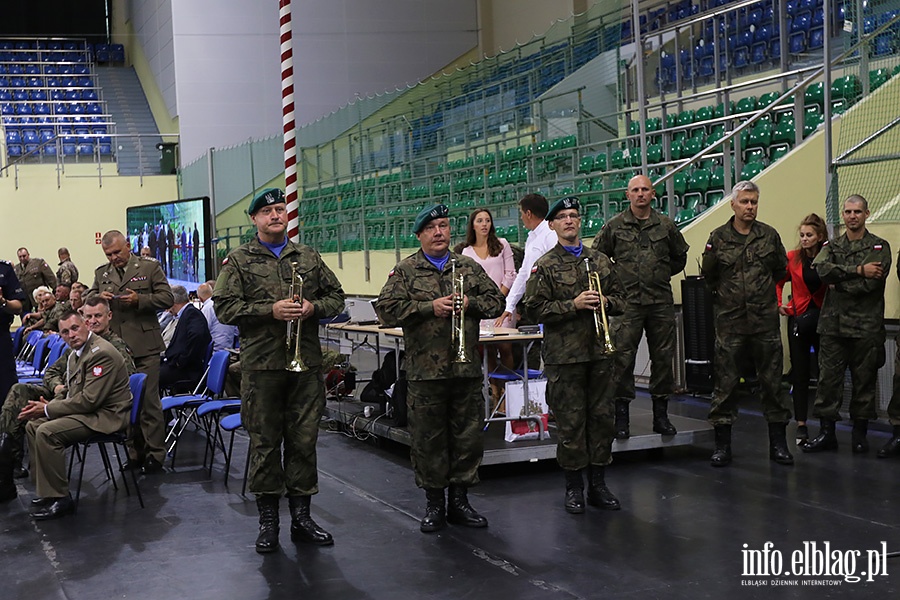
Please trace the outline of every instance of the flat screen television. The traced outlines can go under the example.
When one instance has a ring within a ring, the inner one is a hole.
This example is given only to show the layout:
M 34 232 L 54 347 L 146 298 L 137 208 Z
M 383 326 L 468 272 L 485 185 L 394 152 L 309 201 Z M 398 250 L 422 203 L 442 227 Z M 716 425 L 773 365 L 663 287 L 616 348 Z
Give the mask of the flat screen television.
M 210 279 L 212 266 L 210 256 L 212 230 L 209 197 L 199 197 L 126 208 L 127 233 L 132 252 L 139 255 L 143 252 L 159 262 L 171 285 L 182 285 L 189 291 L 195 291 L 198 285 Z

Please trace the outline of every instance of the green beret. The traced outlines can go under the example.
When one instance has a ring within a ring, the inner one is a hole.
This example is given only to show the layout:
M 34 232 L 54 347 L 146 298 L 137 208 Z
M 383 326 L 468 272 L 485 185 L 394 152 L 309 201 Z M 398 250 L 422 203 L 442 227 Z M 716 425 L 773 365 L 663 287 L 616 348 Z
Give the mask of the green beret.
M 252 216 L 260 209 L 267 206 L 279 203 L 285 203 L 285 196 L 282 190 L 275 188 L 268 188 L 261 191 L 255 195 L 251 202 L 247 213 Z
M 558 212 L 565 209 L 575 209 L 580 211 L 580 204 L 578 198 L 574 196 L 570 196 L 559 199 L 551 206 L 545 220 L 552 221 Z
M 449 210 L 447 206 L 443 204 L 437 204 L 425 208 L 416 217 L 413 228 L 413 233 L 416 234 L 420 233 L 427 223 L 435 219 L 442 218 L 447 218 L 449 215 Z

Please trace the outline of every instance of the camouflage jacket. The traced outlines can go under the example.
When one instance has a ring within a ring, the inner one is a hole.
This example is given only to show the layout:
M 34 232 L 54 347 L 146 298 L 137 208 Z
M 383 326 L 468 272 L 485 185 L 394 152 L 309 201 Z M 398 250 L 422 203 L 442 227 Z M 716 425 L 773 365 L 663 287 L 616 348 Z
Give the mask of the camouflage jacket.
M 543 324 L 542 356 L 545 364 L 569 364 L 595 361 L 603 358 L 603 340 L 597 336 L 594 321 L 594 312 L 587 309 L 576 309 L 574 299 L 589 287 L 584 259 L 590 259 L 591 270 L 600 274 L 602 292 L 607 301 L 606 311 L 608 316 L 622 314 L 626 306 L 625 293 L 613 264 L 605 254 L 585 246 L 580 257 L 575 257 L 558 244 L 537 261 L 528 280 L 523 302 L 530 318 Z
M 396 265 L 390 273 L 375 304 L 376 313 L 383 325 L 403 327 L 407 377 L 410 381 L 433 380 L 482 376 L 481 361 L 477 351 L 480 319 L 497 318 L 504 310 L 504 299 L 498 287 L 474 260 L 452 252 L 443 271 L 438 271 L 420 250 Z M 470 363 L 453 363 L 455 352 L 451 342 L 451 318 L 439 318 L 434 315 L 432 301 L 450 295 L 452 291 L 451 267 L 453 259 L 457 260 L 457 275 L 462 274 L 464 278 L 463 291 L 469 301 L 464 320 L 465 353 Z
M 775 229 L 758 221 L 754 222 L 748 235 L 743 237 L 733 228 L 734 216 L 727 223 L 712 231 L 702 256 L 701 272 L 713 294 L 713 304 L 716 332 L 724 334 L 751 334 L 778 330 L 780 325 L 776 297 L 776 283 L 786 275 L 787 259 L 780 237 Z
M 812 263 L 824 284 L 828 285 L 818 324 L 818 333 L 855 338 L 867 337 L 874 334 L 884 337 L 885 281 L 891 267 L 891 250 L 888 242 L 867 231 L 861 240 L 849 241 L 845 234 L 825 244 Z M 885 279 L 870 279 L 857 274 L 857 267 L 871 262 L 880 262 L 884 270 Z
M 673 299 L 670 278 L 685 268 L 689 246 L 672 220 L 652 209 L 648 219 L 642 220 L 636 218 L 629 207 L 611 219 L 596 236 L 593 243 L 593 248 L 605 254 L 616 262 L 616 272 L 623 286 L 629 304 L 647 305 L 663 303 L 673 305 Z
M 59 359 L 49 366 L 45 371 L 42 382 L 44 387 L 52 393 L 57 385 L 65 385 L 67 378 L 67 368 L 69 355 L 72 353 L 71 349 L 67 348 L 61 355 Z M 126 371 L 128 376 L 132 375 L 135 371 L 135 366 L 131 352 L 124 340 L 109 329 L 100 337 L 111 343 L 122 356 L 125 362 Z M 65 389 L 59 394 L 57 394 L 53 397 L 62 398 L 66 396 L 67 391 Z
M 20 262 L 15 265 L 15 272 L 23 289 L 29 297 L 29 301 L 33 302 L 32 294 L 35 289 L 44 285 L 55 291 L 57 284 L 56 277 L 48 263 L 40 258 L 32 257 L 24 267 Z
M 322 365 L 322 354 L 318 336 L 318 320 L 335 316 L 343 310 L 345 295 L 337 278 L 314 249 L 304 245 L 289 242 L 278 258 L 255 238 L 232 251 L 224 261 L 213 295 L 215 313 L 221 322 L 238 326 L 240 337 L 241 367 L 245 371 L 284 370 L 288 363 L 287 322 L 275 319 L 272 306 L 276 301 L 289 299 L 292 276 L 292 263 L 297 263 L 297 268 L 302 278 L 302 297 L 312 303 L 315 309 L 314 315 L 302 323 L 300 352 L 304 363 L 311 368 Z
M 72 308 L 69 301 L 57 301 L 52 308 L 44 313 L 43 316 L 44 323 L 41 329 L 46 332 L 57 332 L 59 328 L 59 318 L 65 311 Z
M 66 260 L 59 263 L 56 275 L 59 284 L 71 285 L 78 280 L 79 273 L 77 268 L 71 260 Z

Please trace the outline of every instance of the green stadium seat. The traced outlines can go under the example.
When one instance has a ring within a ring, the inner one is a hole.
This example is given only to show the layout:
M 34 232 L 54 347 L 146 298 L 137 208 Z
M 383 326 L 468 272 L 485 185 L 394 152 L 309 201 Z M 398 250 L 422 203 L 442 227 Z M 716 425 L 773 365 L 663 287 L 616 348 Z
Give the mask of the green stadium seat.
M 724 102 L 717 105 L 715 111 L 715 117 L 720 118 L 725 116 L 725 106 Z M 730 101 L 729 106 L 729 115 L 735 114 L 736 110 L 736 106 L 734 101 Z
M 824 102 L 824 84 L 820 82 L 818 83 L 809 85 L 806 89 L 804 95 L 804 105 L 807 107 L 817 107 L 820 112 L 823 110 Z
M 755 162 L 753 163 L 749 163 L 744 166 L 741 172 L 741 180 L 751 180 L 765 169 L 765 165 L 761 163 Z
M 711 171 L 711 172 L 708 184 L 708 190 L 719 190 L 724 191 L 725 187 L 724 167 L 720 166 Z
M 665 119 L 666 121 L 666 128 L 669 129 L 677 126 L 678 122 L 678 117 L 675 113 L 671 113 L 666 115 Z
M 770 162 L 774 162 L 786 155 L 791 149 L 785 146 L 772 146 L 769 153 L 769 158 Z
M 718 191 L 712 191 L 708 193 L 706 200 L 706 204 L 708 208 L 713 206 L 723 200 L 725 196 L 724 192 Z
M 757 147 L 755 148 L 751 148 L 745 151 L 743 156 L 745 163 L 749 163 L 758 162 L 764 163 L 767 157 L 766 150 L 762 147 Z
M 715 106 L 705 106 L 698 109 L 695 114 L 695 122 L 699 123 L 710 120 L 715 118 Z
M 611 169 L 623 169 L 626 165 L 626 158 L 623 151 L 617 148 L 610 156 L 610 165 Z
M 705 140 L 699 137 L 691 137 L 686 140 L 683 145 L 681 154 L 682 158 L 689 158 L 700 152 L 703 148 Z
M 648 146 L 647 151 L 647 158 L 648 164 L 657 164 L 663 161 L 663 148 L 661 144 L 653 144 Z
M 673 176 L 674 192 L 677 196 L 681 197 L 685 195 L 687 188 L 688 178 L 685 172 L 682 171 L 677 173 Z
M 675 225 L 680 225 L 696 217 L 696 210 L 684 208 L 686 209 L 679 210 L 674 219 Z
M 646 130 L 649 134 L 649 132 L 655 132 L 661 130 L 661 120 L 658 116 L 654 118 L 648 118 L 645 123 Z
M 635 136 L 640 134 L 640 126 L 639 121 L 631 121 L 628 126 L 629 136 Z
M 577 146 L 577 138 L 574 134 L 569 136 L 562 137 L 561 145 L 561 149 L 573 148 Z
M 804 117 L 804 126 L 803 135 L 804 139 L 816 131 L 816 130 L 824 121 L 824 116 L 817 112 L 807 111 Z
M 671 156 L 671 160 L 680 160 L 683 156 L 683 145 L 682 141 L 673 139 L 670 146 Z
M 590 156 L 585 156 L 580 159 L 578 170 L 578 173 L 583 174 L 591 173 L 594 169 L 594 157 Z
M 870 90 L 873 91 L 877 89 L 889 80 L 892 74 L 886 69 L 874 69 L 869 72 L 869 80 Z
M 677 125 L 679 126 L 692 125 L 695 121 L 695 111 L 690 109 L 684 110 L 679 113 L 677 119 Z
M 542 141 L 537 144 L 537 146 L 534 152 L 539 154 L 548 152 L 550 149 L 550 141 Z
M 752 129 L 748 138 L 746 148 L 767 147 L 771 144 L 772 138 L 772 126 L 768 123 L 763 122 L 761 123 L 757 123 Z
M 862 88 L 858 76 L 851 74 L 839 78 L 833 81 L 831 88 L 832 98 L 835 100 L 840 99 L 844 99 L 850 104 L 855 103 L 858 99 L 862 92 Z
M 594 161 L 594 171 L 607 171 L 607 155 L 604 153 L 600 153 L 595 156 Z
M 756 111 L 758 104 L 758 100 L 756 96 L 749 96 L 738 100 L 735 110 L 737 114 L 744 114 Z
M 778 123 L 772 132 L 771 141 L 772 145 L 776 145 L 792 147 L 794 145 L 796 136 L 795 125 L 793 119 L 787 119 L 785 118 Z
M 711 174 L 709 170 L 701 168 L 693 170 L 687 184 L 686 190 L 686 194 L 698 194 L 705 195 L 710 185 Z

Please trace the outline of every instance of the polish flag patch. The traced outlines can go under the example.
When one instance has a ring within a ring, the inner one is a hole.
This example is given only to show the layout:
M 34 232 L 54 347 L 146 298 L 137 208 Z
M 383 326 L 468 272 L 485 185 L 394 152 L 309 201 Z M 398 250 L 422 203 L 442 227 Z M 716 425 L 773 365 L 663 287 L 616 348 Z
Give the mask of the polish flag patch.
M 706 250 L 712 250 L 713 247 L 711 243 L 707 243 L 705 247 Z
M 390 277 L 394 276 L 395 272 L 395 270 L 393 269 L 389 272 L 388 277 Z
M 538 269 L 538 267 L 536 266 L 534 266 L 531 271 L 532 274 L 536 273 Z
M 881 244 L 878 244 L 874 245 L 874 250 L 879 251 L 880 251 L 883 249 L 883 245 Z
M 103 367 L 98 365 L 98 366 L 93 367 L 92 372 L 95 377 L 99 377 L 102 376 L 103 372 Z

